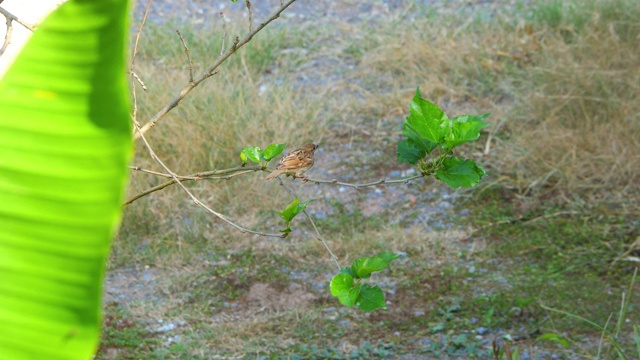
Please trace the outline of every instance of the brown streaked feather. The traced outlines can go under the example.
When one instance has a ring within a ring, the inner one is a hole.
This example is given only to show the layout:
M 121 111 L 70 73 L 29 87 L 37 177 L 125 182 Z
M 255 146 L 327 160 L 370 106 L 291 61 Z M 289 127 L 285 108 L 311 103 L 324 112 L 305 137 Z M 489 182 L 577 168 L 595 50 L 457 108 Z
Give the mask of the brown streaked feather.
M 302 174 L 311 168 L 314 163 L 314 153 L 318 146 L 314 144 L 307 144 L 301 148 L 291 152 L 280 160 L 277 165 L 275 170 L 264 179 L 266 180 L 270 180 L 281 174 L 293 175 L 294 177 L 302 177 Z

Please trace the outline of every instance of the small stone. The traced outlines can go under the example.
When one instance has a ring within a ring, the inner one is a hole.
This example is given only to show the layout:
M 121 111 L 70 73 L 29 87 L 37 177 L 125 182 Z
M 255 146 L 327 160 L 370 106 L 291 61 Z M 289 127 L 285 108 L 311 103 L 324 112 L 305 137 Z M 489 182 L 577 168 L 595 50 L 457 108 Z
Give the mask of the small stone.
M 414 311 L 414 316 L 417 317 L 424 316 L 425 314 L 425 312 L 423 311 L 416 311 L 415 313 Z
M 513 307 L 509 310 L 509 314 L 513 317 L 518 317 L 522 315 L 522 309 L 519 307 Z
M 169 323 L 160 327 L 155 331 L 159 332 L 166 332 L 174 330 L 176 328 L 175 324 L 171 323 Z
M 483 335 L 487 333 L 488 333 L 489 330 L 488 329 L 483 327 L 480 327 L 476 329 L 476 333 L 479 335 Z

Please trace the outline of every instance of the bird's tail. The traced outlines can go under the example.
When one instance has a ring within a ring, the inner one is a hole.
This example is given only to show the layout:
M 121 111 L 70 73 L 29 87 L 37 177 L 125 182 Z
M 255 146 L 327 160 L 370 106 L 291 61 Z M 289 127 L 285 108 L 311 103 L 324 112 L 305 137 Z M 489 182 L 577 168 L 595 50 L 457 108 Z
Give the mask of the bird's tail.
M 273 172 L 266 177 L 265 180 L 266 181 L 270 180 L 274 178 L 280 174 L 280 172 L 276 171 Z

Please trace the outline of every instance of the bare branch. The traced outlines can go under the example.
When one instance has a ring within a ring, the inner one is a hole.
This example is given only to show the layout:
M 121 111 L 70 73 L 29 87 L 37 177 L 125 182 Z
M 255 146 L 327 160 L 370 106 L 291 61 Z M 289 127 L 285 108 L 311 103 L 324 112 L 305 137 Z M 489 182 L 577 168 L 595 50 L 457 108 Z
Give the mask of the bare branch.
M 179 36 L 185 51 L 189 64 L 189 83 L 193 83 L 194 80 L 193 75 L 193 63 L 190 56 L 189 49 L 183 37 L 178 29 L 176 29 L 176 32 Z
M 312 225 L 316 233 L 316 238 L 323 243 L 323 244 L 331 256 L 333 260 L 339 271 L 342 270 L 338 261 L 338 257 L 332 252 L 327 243 L 320 233 L 315 223 L 311 217 L 305 209 L 303 212 L 309 221 Z M 291 189 L 287 186 L 285 184 L 280 177 L 276 177 L 279 181 L 281 186 L 287 191 L 292 198 L 297 197 L 293 193 Z
M 226 32 L 226 26 L 225 21 L 224 14 L 225 13 L 221 12 L 219 14 L 222 21 L 222 28 L 223 32 L 221 42 L 221 47 L 219 57 L 220 55 L 220 57 L 224 55 L 225 47 L 225 42 L 227 33 Z
M 146 190 L 138 194 L 126 201 L 123 205 L 128 205 L 145 196 L 157 191 L 161 190 L 178 182 L 196 181 L 205 180 L 227 180 L 237 176 L 252 172 L 263 170 L 262 166 L 258 165 L 257 166 L 247 167 L 238 167 L 220 170 L 215 170 L 200 172 L 190 175 L 185 175 L 185 176 L 173 174 L 175 177 L 171 174 L 158 172 L 141 168 L 142 167 L 129 167 L 133 170 L 142 172 L 162 177 L 171 178 L 171 180 Z
M 134 66 L 138 51 L 138 46 L 141 33 L 144 26 L 148 17 L 151 1 L 152 0 L 148 0 L 146 8 L 145 13 L 140 26 L 137 32 L 134 47 L 129 71 L 132 76 L 131 87 L 132 90 L 133 104 L 132 120 L 136 127 L 140 126 L 137 120 L 137 113 L 138 109 L 137 102 L 137 94 L 134 79 L 138 81 L 141 85 L 144 91 L 147 90 L 146 86 L 142 80 L 137 75 L 134 70 Z
M 4 18 L 10 19 L 17 22 L 24 27 L 29 30 L 33 32 L 37 26 L 38 25 L 28 23 L 19 19 L 18 17 L 9 12 L 5 9 L 1 7 L 0 8 L 0 14 L 1 14 L 6 17 Z
M 350 187 L 357 189 L 373 186 L 380 185 L 396 184 L 400 183 L 404 183 L 408 184 L 410 181 L 426 176 L 425 174 L 421 174 L 413 176 L 407 178 L 391 180 L 381 179 L 377 181 L 366 183 L 349 183 L 337 181 L 336 179 L 330 180 L 323 180 L 308 178 L 306 178 L 306 181 L 318 184 L 322 184 L 324 183 L 328 184 L 332 184 Z
M 253 25 L 252 18 L 252 11 L 251 7 L 252 5 L 250 1 L 251 0 L 245 0 L 246 5 L 249 15 L 249 32 L 253 31 L 252 30 Z
M 142 87 L 145 92 L 147 89 L 146 85 L 144 83 L 140 78 L 135 72 L 130 72 L 130 73 L 134 78 Z
M 13 30 L 12 23 L 12 19 L 7 17 L 6 20 L 6 33 L 4 41 L 2 47 L 0 47 L 0 56 L 5 52 L 7 48 L 11 41 L 12 32 Z
M 5 8 L 0 7 L 0 13 L 4 15 L 6 19 L 6 32 L 3 44 L 0 48 L 0 56 L 3 55 L 7 48 L 11 42 L 11 38 L 13 30 L 13 21 L 17 22 L 29 30 L 33 31 L 36 25 L 29 24 L 21 20 L 17 17 L 9 12 Z
M 271 22 L 279 17 L 283 11 L 297 0 L 288 0 L 279 8 L 264 22 L 258 26 L 241 40 L 237 37 L 232 47 L 212 64 L 199 76 L 191 82 L 172 100 L 166 105 L 143 126 L 134 136 L 135 140 L 139 139 L 141 135 L 143 135 L 159 121 L 163 117 L 170 111 L 177 106 L 184 97 L 203 81 L 208 78 L 216 74 L 216 69 L 233 54 L 240 48 L 246 44 L 259 32 Z
M 285 234 L 272 234 L 251 230 L 243 227 L 226 218 L 223 214 L 217 212 L 209 207 L 198 199 L 191 193 L 177 176 L 177 175 L 170 170 L 157 156 L 147 140 L 141 132 L 140 128 L 134 122 L 134 125 L 146 147 L 152 159 L 162 166 L 166 172 L 170 174 L 173 179 L 192 200 L 197 205 L 207 210 L 207 211 L 243 233 L 249 233 L 269 237 L 276 237 L 283 238 Z

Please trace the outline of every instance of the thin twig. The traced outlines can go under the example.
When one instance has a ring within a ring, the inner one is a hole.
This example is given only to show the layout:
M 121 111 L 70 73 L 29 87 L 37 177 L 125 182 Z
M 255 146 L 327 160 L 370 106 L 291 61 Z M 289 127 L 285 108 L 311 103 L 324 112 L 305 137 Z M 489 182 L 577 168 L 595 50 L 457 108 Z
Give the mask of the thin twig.
M 182 176 L 180 175 L 176 175 L 180 178 L 197 178 L 199 179 L 214 176 L 227 175 L 239 172 L 246 170 L 253 171 L 264 170 L 262 165 L 257 165 L 253 166 L 241 166 L 230 168 L 217 170 L 213 170 L 198 172 L 194 174 Z M 149 173 L 164 177 L 173 177 L 169 174 L 156 172 L 140 167 L 134 166 L 129 166 L 133 170 Z
M 321 241 L 329 253 L 331 257 L 340 272 L 341 268 L 337 256 L 332 252 L 327 243 L 320 233 L 315 223 L 311 217 L 305 209 L 303 212 L 309 221 L 312 225 L 316 233 L 316 238 Z M 292 198 L 296 198 L 291 189 L 287 186 L 285 184 L 280 177 L 277 177 L 278 181 L 279 181 L 281 186 L 287 191 Z
M 224 13 L 222 12 L 219 13 L 222 23 L 222 28 L 223 32 L 221 40 L 221 47 L 219 56 L 223 56 L 225 50 L 225 46 L 226 36 L 227 35 L 226 31 L 226 27 Z
M 24 27 L 29 30 L 33 32 L 37 26 L 36 24 L 31 24 L 19 19 L 18 17 L 9 12 L 5 9 L 1 7 L 0 8 L 0 14 L 1 14 L 6 17 L 4 18 L 10 19 L 17 22 Z
M 246 5 L 249 15 L 249 32 L 253 31 L 252 30 L 253 25 L 252 20 L 252 11 L 251 7 L 252 5 L 250 1 L 251 0 L 245 0 Z
M 148 89 L 142 80 L 135 72 L 131 71 L 130 73 L 137 81 L 142 87 L 145 92 Z
M 161 177 L 172 178 L 171 174 L 163 173 L 151 170 L 146 169 L 138 166 L 129 166 L 130 169 L 136 171 L 145 173 L 158 176 Z M 176 173 L 176 177 L 181 180 L 199 180 L 202 178 L 199 178 L 201 177 L 177 175 Z
M 2 47 L 0 47 L 0 56 L 4 53 L 11 42 L 12 30 L 13 32 L 12 19 L 8 17 L 6 19 L 6 32 L 4 41 Z
M 192 60 L 190 56 L 189 49 L 183 37 L 178 29 L 176 29 L 176 32 L 179 36 L 185 51 L 189 64 L 189 83 L 191 83 L 194 81 L 193 78 L 193 64 Z
M 393 180 L 381 179 L 377 181 L 366 183 L 351 183 L 341 182 L 335 179 L 331 180 L 323 180 L 308 178 L 306 178 L 306 181 L 318 184 L 322 184 L 322 183 L 339 185 L 359 189 L 364 187 L 368 187 L 378 185 L 382 185 L 402 183 L 408 183 L 413 180 L 426 176 L 424 174 L 420 174 L 406 178 Z
M 125 206 L 134 202 L 139 199 L 152 193 L 163 189 L 179 182 L 207 180 L 227 180 L 240 175 L 252 172 L 263 170 L 261 166 L 257 165 L 252 167 L 239 167 L 220 170 L 216 170 L 201 172 L 195 174 L 183 176 L 175 174 L 162 173 L 137 167 L 129 167 L 133 170 L 147 173 L 158 176 L 171 178 L 171 180 L 146 190 L 127 200 L 122 206 Z
M 137 101 L 137 94 L 135 85 L 134 80 L 137 80 L 141 85 L 144 91 L 148 90 L 143 82 L 134 71 L 134 66 L 138 51 L 138 45 L 142 30 L 145 24 L 148 17 L 151 1 L 152 0 L 148 0 L 144 15 L 140 26 L 137 32 L 129 71 L 132 76 L 131 85 L 133 101 L 133 105 L 132 120 L 136 127 L 140 126 L 137 120 L 137 114 L 138 110 Z
M 143 126 L 140 131 L 135 133 L 134 139 L 139 139 L 141 135 L 143 135 L 171 110 L 177 106 L 184 97 L 203 81 L 217 73 L 216 69 L 233 54 L 240 48 L 246 44 L 259 32 L 271 22 L 280 16 L 283 11 L 297 0 L 288 0 L 265 21 L 258 26 L 241 40 L 237 36 L 233 45 L 225 54 L 221 56 L 212 64 L 199 76 L 190 83 L 172 100 L 166 105 Z
M 147 140 L 141 132 L 140 128 L 134 123 L 134 125 L 146 147 L 149 152 L 150 157 L 163 167 L 165 171 L 171 175 L 173 179 L 192 200 L 194 204 L 205 209 L 210 213 L 227 223 L 238 230 L 242 233 L 249 233 L 269 237 L 276 237 L 283 238 L 286 234 L 272 234 L 251 230 L 243 227 L 226 218 L 223 214 L 217 212 L 209 207 L 192 194 L 173 172 L 160 160 L 155 153 Z

